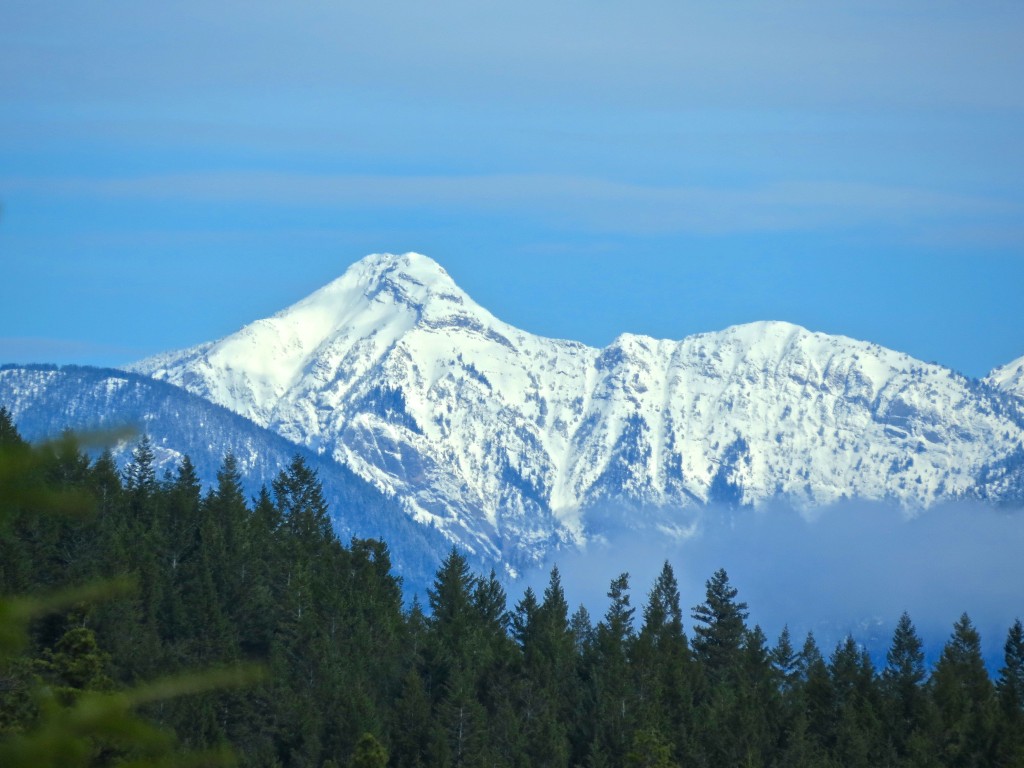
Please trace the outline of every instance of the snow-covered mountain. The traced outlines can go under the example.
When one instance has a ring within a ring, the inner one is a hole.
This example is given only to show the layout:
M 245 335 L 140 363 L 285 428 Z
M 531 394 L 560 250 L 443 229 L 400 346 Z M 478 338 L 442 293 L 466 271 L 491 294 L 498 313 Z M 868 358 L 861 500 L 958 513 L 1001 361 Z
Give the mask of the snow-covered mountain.
M 986 382 L 998 389 L 1024 399 L 1024 355 L 1006 365 L 993 369 L 986 378 Z
M 991 480 L 990 466 L 1014 455 L 1024 438 L 1019 411 L 1005 406 L 1002 392 L 949 370 L 867 342 L 817 333 L 784 322 L 759 322 L 669 342 L 625 333 L 604 349 L 531 335 L 500 321 L 466 295 L 439 265 L 423 255 L 371 255 L 349 268 L 340 278 L 271 318 L 257 321 L 221 340 L 143 360 L 131 369 L 185 388 L 337 461 L 405 504 L 408 514 L 478 554 L 513 564 L 535 561 L 556 547 L 597 538 L 608 528 L 658 528 L 673 536 L 687 533 L 685 507 L 710 502 L 757 504 L 782 496 L 804 506 L 825 504 L 847 497 L 893 500 L 913 510 L 959 496 L 999 497 L 1001 485 L 978 486 Z

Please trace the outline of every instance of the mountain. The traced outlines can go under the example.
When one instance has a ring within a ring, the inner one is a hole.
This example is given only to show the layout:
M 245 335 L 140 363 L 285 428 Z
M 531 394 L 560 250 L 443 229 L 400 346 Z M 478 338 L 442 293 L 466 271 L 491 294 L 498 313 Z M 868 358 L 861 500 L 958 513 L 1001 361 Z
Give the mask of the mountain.
M 224 339 L 140 361 L 131 370 L 180 386 L 339 463 L 401 502 L 412 519 L 431 524 L 478 556 L 503 560 L 512 567 L 537 561 L 556 548 L 584 544 L 614 529 L 655 528 L 669 535 L 687 535 L 685 507 L 710 503 L 757 505 L 778 497 L 806 507 L 851 498 L 894 501 L 912 510 L 959 497 L 1013 498 L 1018 478 L 995 468 L 1019 452 L 1024 434 L 1020 413 L 991 382 L 973 382 L 950 369 L 866 342 L 813 332 L 785 322 L 752 323 L 670 342 L 626 333 L 604 349 L 531 335 L 500 321 L 465 294 L 439 265 L 423 255 L 371 255 L 352 266 L 341 277 L 273 317 L 256 321 Z
M 993 369 L 985 379 L 986 383 L 998 389 L 1020 398 L 1024 398 L 1024 357 L 1020 357 L 1006 365 Z
M 113 370 L 72 366 L 5 366 L 0 369 L 0 403 L 10 411 L 21 435 L 33 442 L 52 438 L 68 428 L 80 432 L 130 427 L 139 435 L 147 434 L 152 441 L 158 469 L 173 470 L 186 453 L 194 463 L 198 475 L 209 487 L 228 452 L 236 456 L 246 492 L 254 496 L 263 484 L 267 486 L 297 453 L 318 473 L 340 538 L 383 538 L 389 544 L 396 569 L 415 590 L 421 590 L 430 580 L 448 545 L 439 532 L 411 521 L 394 498 L 389 498 L 339 464 L 291 442 L 222 407 L 170 385 L 140 375 Z M 112 449 L 120 464 L 128 460 L 136 439 L 118 442 Z

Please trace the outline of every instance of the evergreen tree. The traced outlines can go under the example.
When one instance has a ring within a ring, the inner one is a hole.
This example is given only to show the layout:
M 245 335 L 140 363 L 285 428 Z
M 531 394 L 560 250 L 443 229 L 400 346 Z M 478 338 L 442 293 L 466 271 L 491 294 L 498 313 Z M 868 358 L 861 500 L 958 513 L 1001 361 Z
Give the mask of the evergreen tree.
M 803 705 L 806 718 L 806 729 L 803 734 L 810 754 L 824 754 L 834 746 L 834 739 L 837 707 L 829 671 L 812 632 L 808 632 L 800 652 L 798 664 L 800 684 L 798 692 Z
M 788 624 L 782 629 L 775 645 L 770 654 L 770 660 L 776 675 L 779 688 L 783 693 L 787 693 L 793 689 L 799 680 L 799 653 L 794 649 Z
M 568 607 L 557 566 L 551 569 L 548 583 L 543 593 L 537 616 L 538 631 L 537 636 L 538 652 L 535 656 L 535 677 L 546 682 L 548 687 L 547 695 L 551 698 L 557 720 L 564 725 L 576 710 L 576 699 L 578 688 L 576 680 L 577 670 L 575 641 L 568 614 Z
M 424 768 L 429 765 L 440 765 L 440 755 L 446 751 L 442 746 L 443 735 L 437 728 L 431 712 L 431 705 L 418 670 L 410 669 L 403 683 L 401 692 L 391 708 L 390 742 L 393 768 Z
M 996 683 L 1000 712 L 997 753 L 998 764 L 1002 766 L 1024 765 L 1024 627 L 1018 618 L 1010 628 L 1004 648 L 1004 666 L 1000 669 L 997 684 Z
M 475 764 L 486 746 L 487 726 L 486 711 L 477 696 L 477 685 L 489 655 L 484 647 L 484 637 L 481 627 L 482 611 L 474 596 L 479 581 L 471 573 L 466 559 L 453 547 L 440 566 L 428 595 L 431 610 L 429 644 L 426 664 L 436 718 L 445 735 L 445 760 L 450 760 L 453 768 Z
M 388 753 L 382 744 L 370 733 L 364 733 L 358 741 L 350 764 L 352 768 L 386 768 L 388 761 Z
M 923 687 L 926 675 L 922 645 L 908 613 L 904 612 L 900 618 L 894 633 L 892 642 L 886 656 L 887 663 L 882 676 L 882 688 L 886 703 L 884 715 L 889 737 L 898 759 L 908 760 L 926 724 L 927 697 Z
M 0 450 L 21 449 L 27 448 L 27 444 L 19 433 L 15 424 L 11 413 L 6 406 L 0 406 Z M 6 461 L 10 462 L 10 458 L 5 457 Z
M 693 673 L 687 638 L 683 631 L 682 615 L 678 585 L 671 565 L 666 561 L 650 593 L 643 611 L 643 625 L 637 637 L 632 658 L 639 711 L 638 719 L 666 738 L 677 756 L 684 756 L 688 753 L 693 724 L 692 700 L 693 694 Z
M 657 730 L 652 728 L 644 728 L 636 732 L 629 752 L 626 757 L 625 764 L 626 768 L 677 768 L 677 764 L 672 758 L 672 748 L 669 742 L 663 738 Z
M 432 586 L 428 591 L 428 599 L 431 611 L 429 622 L 431 638 L 428 661 L 428 667 L 431 695 L 437 700 L 442 694 L 445 686 L 460 672 L 473 673 L 473 610 L 472 605 L 475 582 L 466 559 L 453 546 L 437 572 Z
M 880 706 L 873 665 L 866 651 L 859 647 L 852 637 L 848 636 L 836 649 L 830 660 L 829 671 L 831 677 L 835 720 L 833 750 L 837 760 L 844 766 L 862 766 L 866 768 L 884 763 L 887 759 L 878 716 Z
M 513 623 L 513 632 L 522 652 L 522 677 L 518 689 L 523 751 L 532 766 L 567 766 L 570 752 L 569 725 L 574 713 L 577 689 L 574 644 L 568 625 L 567 606 L 556 566 L 551 572 L 543 596 L 543 603 L 538 603 L 532 589 L 528 588 L 517 605 Z
M 706 601 L 693 608 L 692 617 L 697 623 L 694 627 L 693 649 L 705 672 L 713 683 L 721 682 L 739 667 L 739 656 L 746 633 L 747 603 L 735 601 L 738 591 L 730 585 L 725 569 L 719 569 L 706 584 Z
M 144 435 L 133 451 L 131 459 L 126 465 L 124 469 L 126 490 L 132 495 L 133 501 L 137 503 L 139 498 L 154 493 L 156 489 L 155 455 L 148 435 Z
M 288 467 L 279 474 L 272 484 L 275 502 L 285 529 L 293 543 L 293 547 L 314 555 L 335 539 L 334 534 L 321 484 L 315 471 L 308 466 L 300 455 L 295 455 Z
M 591 756 L 602 756 L 615 765 L 621 765 L 632 742 L 637 715 L 628 664 L 635 638 L 632 621 L 634 610 L 630 605 L 628 573 L 623 573 L 611 582 L 608 595 L 611 602 L 603 619 L 597 626 L 595 636 L 592 677 L 594 696 L 594 739 L 591 749 Z
M 932 695 L 937 710 L 939 731 L 936 735 L 939 756 L 944 763 L 955 766 L 992 765 L 991 742 L 993 727 L 993 687 L 987 675 L 982 657 L 980 636 L 965 612 L 955 624 L 953 634 L 944 647 L 931 679 Z

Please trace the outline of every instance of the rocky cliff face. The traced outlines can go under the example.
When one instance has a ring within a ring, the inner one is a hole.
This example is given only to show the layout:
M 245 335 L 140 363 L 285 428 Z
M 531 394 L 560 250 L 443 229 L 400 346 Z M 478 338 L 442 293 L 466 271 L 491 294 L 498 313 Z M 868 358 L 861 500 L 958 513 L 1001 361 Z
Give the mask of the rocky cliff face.
M 781 496 L 806 507 L 849 497 L 894 500 L 912 510 L 961 496 L 1006 494 L 985 475 L 993 464 L 1013 456 L 1024 438 L 1020 410 L 1007 407 L 1002 381 L 971 382 L 949 369 L 862 341 L 817 333 L 783 322 L 760 322 L 672 341 L 625 334 L 603 349 L 531 335 L 498 320 L 463 292 L 439 265 L 423 255 L 367 256 L 330 284 L 271 318 L 260 320 L 219 341 L 141 361 L 131 368 L 198 394 L 349 467 L 384 492 L 402 499 L 408 514 L 482 556 L 527 564 L 561 545 L 584 543 L 610 525 L 627 528 L 656 526 L 669 535 L 686 535 L 683 507 L 711 502 L 757 504 Z

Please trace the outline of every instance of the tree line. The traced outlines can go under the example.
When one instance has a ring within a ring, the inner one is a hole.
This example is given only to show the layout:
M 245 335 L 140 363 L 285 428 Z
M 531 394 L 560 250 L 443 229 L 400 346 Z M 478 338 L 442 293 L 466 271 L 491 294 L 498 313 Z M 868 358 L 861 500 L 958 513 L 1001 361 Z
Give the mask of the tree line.
M 244 498 L 237 462 L 228 455 L 212 488 L 204 490 L 188 457 L 158 478 L 151 444 L 143 438 L 122 472 L 107 451 L 92 461 L 70 437 L 34 449 L 23 441 L 6 410 L 0 408 L 0 471 L 0 525 L 0 596 L 44 595 L 69 586 L 120 580 L 131 587 L 97 599 L 82 599 L 34 620 L 19 652 L 0 654 L 0 750 L 90 692 L 117 693 L 188 671 L 227 669 L 255 660 L 266 673 L 245 688 L 204 689 L 138 703 L 137 716 L 172 740 L 172 754 L 198 750 L 221 756 L 229 749 L 243 766 L 391 766 L 395 768 L 761 766 L 1024 766 L 1024 629 L 1018 620 L 1007 632 L 1004 663 L 993 680 L 983 662 L 978 633 L 966 614 L 955 624 L 936 664 L 927 669 L 920 639 L 908 614 L 900 618 L 882 669 L 852 637 L 822 651 L 811 634 L 799 641 L 785 630 L 773 642 L 748 621 L 748 609 L 723 569 L 708 578 L 704 600 L 686 612 L 671 565 L 667 561 L 636 613 L 627 573 L 610 582 L 606 613 L 595 621 L 583 607 L 571 612 L 556 567 L 540 595 L 529 589 L 513 605 L 495 574 L 475 574 L 457 549 L 445 556 L 427 593 L 427 605 L 404 605 L 401 580 L 392 572 L 386 543 L 375 540 L 337 540 L 316 474 L 298 457 L 254 498 Z M 87 734 L 86 765 L 138 764 L 139 755 L 106 733 Z

